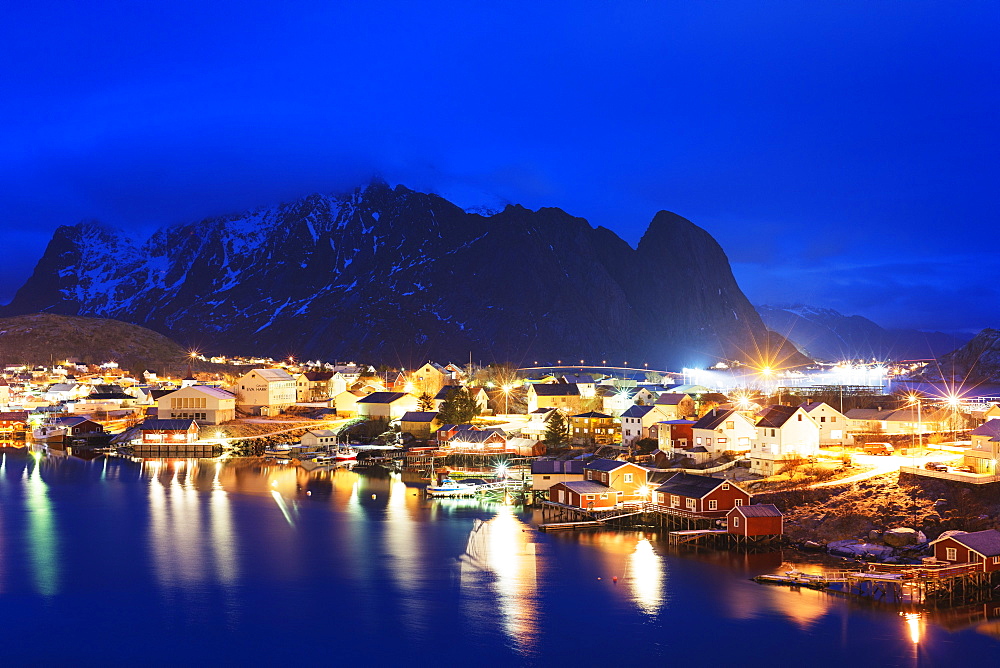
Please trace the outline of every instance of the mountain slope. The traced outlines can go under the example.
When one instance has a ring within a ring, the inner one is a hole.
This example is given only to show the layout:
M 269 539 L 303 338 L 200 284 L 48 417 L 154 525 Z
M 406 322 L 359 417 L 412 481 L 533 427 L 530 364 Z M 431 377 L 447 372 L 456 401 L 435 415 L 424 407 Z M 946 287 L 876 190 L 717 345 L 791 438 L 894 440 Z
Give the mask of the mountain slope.
M 182 369 L 188 355 L 179 345 L 162 335 L 139 326 L 112 320 L 62 316 L 46 313 L 4 318 L 0 318 L 0 363 L 9 364 L 47 365 L 69 358 L 77 359 L 81 362 L 98 364 L 114 360 L 121 367 L 139 373 L 145 369 Z
M 140 246 L 112 230 L 91 222 L 58 229 L 34 272 L 4 312 L 14 314 L 40 311 L 117 318 L 149 327 L 189 344 L 222 352 L 325 358 L 356 357 L 410 366 L 432 359 L 463 358 L 470 353 L 485 361 L 529 362 L 580 359 L 670 367 L 704 365 L 720 357 L 740 358 L 769 339 L 765 326 L 735 282 L 724 252 L 705 231 L 677 215 L 659 212 L 635 251 L 613 233 L 556 209 L 528 210 L 516 205 L 488 217 L 466 212 L 439 197 L 377 182 L 347 195 L 313 195 L 285 205 L 162 229 Z M 772 340 L 776 353 L 804 362 L 786 342 Z
M 935 358 L 962 345 L 971 338 L 936 332 L 922 332 L 917 330 L 885 329 L 868 319 L 860 316 L 846 316 L 834 310 L 801 305 L 781 306 L 759 305 L 757 309 L 767 327 L 782 334 L 811 357 L 826 361 L 838 361 L 846 359 L 891 359 L 898 360 Z
M 978 333 L 974 338 L 965 345 L 940 357 L 935 364 L 927 368 L 923 373 L 925 377 L 936 380 L 955 380 L 977 382 L 1000 383 L 1000 330 L 988 328 Z

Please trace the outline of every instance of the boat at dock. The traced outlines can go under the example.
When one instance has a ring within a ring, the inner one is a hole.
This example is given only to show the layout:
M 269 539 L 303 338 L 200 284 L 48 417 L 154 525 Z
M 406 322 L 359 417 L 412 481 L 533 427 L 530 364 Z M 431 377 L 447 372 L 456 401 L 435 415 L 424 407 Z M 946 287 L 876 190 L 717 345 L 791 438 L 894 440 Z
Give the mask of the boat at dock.
M 829 582 L 826 576 L 822 574 L 812 574 L 799 571 L 787 571 L 783 574 L 769 574 L 759 575 L 753 578 L 754 581 L 761 584 L 770 584 L 788 586 L 801 586 L 813 589 L 824 589 L 829 586 Z
M 351 461 L 357 459 L 358 453 L 356 449 L 345 446 L 339 446 L 332 454 L 333 459 L 339 462 Z
M 453 497 L 472 496 L 476 494 L 480 487 L 479 484 L 457 481 L 450 478 L 445 478 L 439 484 L 426 487 L 427 495 L 433 497 Z

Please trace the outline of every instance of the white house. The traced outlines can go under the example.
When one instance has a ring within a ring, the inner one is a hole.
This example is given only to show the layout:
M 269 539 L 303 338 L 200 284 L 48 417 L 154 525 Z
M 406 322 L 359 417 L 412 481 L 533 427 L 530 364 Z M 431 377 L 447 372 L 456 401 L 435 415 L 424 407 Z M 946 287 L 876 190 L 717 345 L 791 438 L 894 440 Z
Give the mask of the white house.
M 779 470 L 785 460 L 812 457 L 819 453 L 819 424 L 801 407 L 775 405 L 769 407 L 756 424 L 756 441 L 752 444 L 750 454 L 751 472 L 766 476 L 772 475 Z
M 240 399 L 239 406 L 249 412 L 264 415 L 274 415 L 295 404 L 296 400 L 296 379 L 284 369 L 253 369 L 240 378 L 235 385 L 236 394 Z
M 337 432 L 333 430 L 312 429 L 305 432 L 300 439 L 301 444 L 313 448 L 325 448 L 337 444 Z
M 636 405 L 630 407 L 621 414 L 622 443 L 627 446 L 641 439 L 653 437 L 651 430 L 658 422 L 669 419 L 662 407 L 654 405 Z
M 159 419 L 180 419 L 193 420 L 203 425 L 216 425 L 235 419 L 235 408 L 236 400 L 233 394 L 222 389 L 208 386 L 195 385 L 180 389 L 160 397 L 157 401 L 157 415 Z
M 802 404 L 802 408 L 819 424 L 820 432 L 820 446 L 841 446 L 853 444 L 853 437 L 847 433 L 848 419 L 844 414 L 824 402 L 812 402 Z
M 708 452 L 714 456 L 720 455 L 727 451 L 737 451 L 748 452 L 757 434 L 757 430 L 753 422 L 736 410 L 713 409 L 709 411 L 692 426 L 692 437 L 694 447 L 704 446 Z

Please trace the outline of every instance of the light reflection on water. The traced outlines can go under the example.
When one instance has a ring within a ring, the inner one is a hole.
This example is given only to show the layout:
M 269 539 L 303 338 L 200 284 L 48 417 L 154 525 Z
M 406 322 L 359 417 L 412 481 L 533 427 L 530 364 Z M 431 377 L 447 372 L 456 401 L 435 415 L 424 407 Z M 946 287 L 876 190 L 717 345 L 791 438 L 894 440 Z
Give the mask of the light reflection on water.
M 134 574 L 147 589 L 145 614 L 156 616 L 160 607 L 209 625 L 222 618 L 230 633 L 257 633 L 265 622 L 255 607 L 263 599 L 293 628 L 335 618 L 367 642 L 426 646 L 427 639 L 512 654 L 522 660 L 550 659 L 556 645 L 590 666 L 579 645 L 588 639 L 586 625 L 614 624 L 614 633 L 643 643 L 660 632 L 690 636 L 707 622 L 741 638 L 764 624 L 786 642 L 821 636 L 833 647 L 846 648 L 857 642 L 858 627 L 871 621 L 891 648 L 880 655 L 883 660 L 926 653 L 941 645 L 942 629 L 977 627 L 983 634 L 996 633 L 997 606 L 965 611 L 943 628 L 936 616 L 858 611 L 845 601 L 820 592 L 761 586 L 748 581 L 750 575 L 792 567 L 776 555 L 676 551 L 654 533 L 605 531 L 558 534 L 537 533 L 530 512 L 468 499 L 429 501 L 397 475 L 369 476 L 344 470 L 314 472 L 252 460 L 93 461 L 43 460 L 0 452 L 0 614 L 16 578 L 50 605 L 98 571 L 77 565 L 104 513 L 129 522 L 102 532 L 102 540 L 115 543 L 112 557 L 135 562 Z M 92 495 L 85 510 L 70 512 L 87 487 L 79 482 L 117 492 Z M 134 585 L 115 579 L 113 561 L 107 580 L 120 589 Z M 497 654 L 496 663 L 510 662 L 510 654 Z
M 37 459 L 24 470 L 27 480 L 25 501 L 28 512 L 29 530 L 28 537 L 34 583 L 37 591 L 44 596 L 53 596 L 58 592 L 60 575 L 59 568 L 59 549 L 56 524 L 46 484 L 41 475 L 41 463 Z

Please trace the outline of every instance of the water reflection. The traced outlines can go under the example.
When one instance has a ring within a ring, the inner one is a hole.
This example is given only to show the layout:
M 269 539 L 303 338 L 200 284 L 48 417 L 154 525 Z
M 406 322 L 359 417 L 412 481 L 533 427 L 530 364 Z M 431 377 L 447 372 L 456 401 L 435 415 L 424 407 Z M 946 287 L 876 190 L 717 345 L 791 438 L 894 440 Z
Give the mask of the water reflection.
M 661 556 L 656 553 L 648 538 L 643 537 L 637 543 L 634 552 L 630 555 L 628 565 L 628 577 L 626 581 L 632 592 L 632 596 L 640 610 L 649 615 L 655 615 L 659 610 L 661 605 L 665 566 Z
M 57 530 L 47 486 L 40 473 L 39 455 L 33 452 L 32 462 L 24 469 L 27 479 L 25 500 L 28 513 L 28 538 L 32 572 L 36 591 L 45 596 L 53 596 L 59 591 L 59 564 Z
M 535 645 L 539 636 L 536 545 L 529 540 L 530 528 L 518 518 L 510 506 L 499 506 L 495 517 L 486 522 L 477 519 L 468 539 L 466 551 L 461 560 L 462 582 L 463 589 L 478 606 L 478 616 L 486 618 L 498 603 L 504 631 L 520 653 L 528 653 Z M 482 598 L 482 578 L 484 574 L 492 575 L 488 586 L 497 597 Z
M 149 484 L 149 544 L 157 579 L 162 586 L 173 587 L 212 580 L 228 584 L 238 577 L 236 539 L 229 500 L 220 480 L 221 470 L 216 462 L 203 467 L 198 460 L 143 461 L 143 468 Z M 212 474 L 207 496 L 199 492 L 199 482 L 208 471 Z M 207 528 L 203 527 L 207 514 Z

